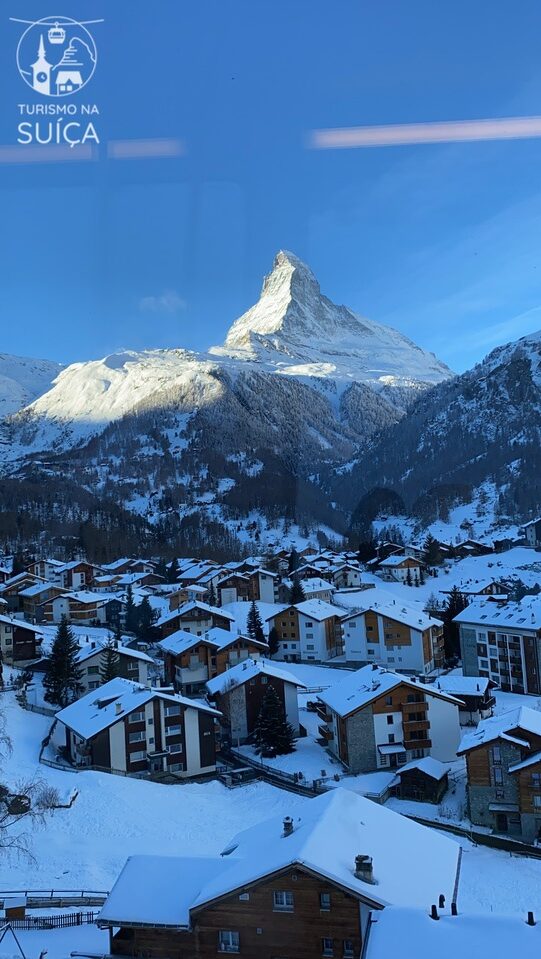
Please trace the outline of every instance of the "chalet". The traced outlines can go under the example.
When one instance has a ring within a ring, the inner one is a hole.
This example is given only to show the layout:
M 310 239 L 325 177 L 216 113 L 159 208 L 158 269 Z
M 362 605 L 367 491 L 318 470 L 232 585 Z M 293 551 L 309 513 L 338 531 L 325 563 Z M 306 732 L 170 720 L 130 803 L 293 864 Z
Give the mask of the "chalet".
M 138 573 L 142 572 L 147 573 L 152 573 L 155 569 L 155 564 L 151 561 L 141 559 L 127 558 L 121 558 L 110 563 L 101 565 L 101 569 L 106 573 L 120 575 L 132 572 Z
M 393 792 L 399 799 L 427 802 L 439 804 L 448 789 L 448 766 L 429 756 L 420 759 L 416 759 L 397 769 L 396 774 L 397 783 L 393 785 Z
M 42 581 L 40 578 L 29 572 L 22 572 L 5 580 L 0 586 L 0 597 L 6 601 L 10 611 L 22 611 L 22 600 L 19 593 L 26 588 Z
M 20 604 L 24 618 L 31 622 L 39 622 L 43 621 L 43 604 L 55 598 L 64 594 L 65 590 L 57 584 L 44 581 L 40 581 L 24 588 L 19 592 Z
M 220 608 L 208 605 L 199 601 L 194 601 L 180 607 L 176 610 L 168 613 L 157 620 L 156 625 L 161 631 L 163 639 L 180 630 L 191 633 L 197 636 L 202 636 L 211 629 L 215 627 L 226 630 L 230 630 L 235 621 L 234 615 Z
M 83 590 L 88 587 L 92 586 L 96 575 L 101 572 L 100 568 L 84 560 L 75 560 L 63 565 L 59 571 L 59 579 L 60 585 L 69 590 Z
M 124 956 L 144 955 L 150 959 L 197 959 L 231 952 L 249 958 L 287 956 L 291 959 L 320 959 L 325 956 L 352 959 L 363 954 L 371 911 L 378 913 L 387 907 L 408 906 L 425 910 L 441 894 L 451 903 L 458 880 L 459 844 L 348 790 L 338 788 L 305 803 L 295 818 L 276 816 L 234 836 L 218 857 L 190 857 L 136 856 L 129 858 L 97 918 L 98 926 L 110 929 L 109 954 Z
M 81 695 L 98 688 L 102 685 L 101 673 L 105 662 L 105 645 L 103 641 L 92 640 L 82 645 L 77 655 L 77 661 L 81 677 L 80 681 L 83 688 Z M 153 665 L 153 660 L 146 654 L 138 650 L 127 647 L 115 641 L 115 651 L 118 675 L 142 685 L 149 685 L 149 667 Z
M 337 588 L 358 588 L 361 583 L 361 571 L 358 565 L 354 565 L 350 563 L 344 563 L 333 567 L 332 566 L 330 571 L 333 584 Z
M 424 575 L 425 565 L 422 560 L 409 556 L 393 554 L 378 563 L 378 570 L 386 581 L 393 581 L 405 584 L 412 584 L 420 581 Z
M 329 581 L 324 579 L 319 576 L 307 578 L 302 580 L 302 588 L 306 599 L 319 599 L 326 603 L 332 603 L 336 588 Z M 277 599 L 278 603 L 288 604 L 291 589 L 293 584 L 293 579 L 289 577 L 282 580 L 277 587 Z
M 522 531 L 527 545 L 536 548 L 541 546 L 541 518 L 537 518 L 529 522 L 522 527 Z
M 184 695 L 192 695 L 201 691 L 209 680 L 250 657 L 256 659 L 268 653 L 268 645 L 221 628 L 213 628 L 200 637 L 180 629 L 157 644 L 164 657 L 165 680 Z
M 60 729 L 64 731 L 66 756 L 77 767 L 99 766 L 108 771 L 117 771 L 140 775 L 164 773 L 174 774 L 183 779 L 213 772 L 216 766 L 215 747 L 215 723 L 219 715 L 216 710 L 199 701 L 191 700 L 154 688 L 143 686 L 124 678 L 116 678 L 61 710 L 55 715 Z
M 389 591 L 376 588 L 362 591 L 359 595 L 359 608 L 343 617 L 342 624 L 346 662 L 358 664 L 375 663 L 404 673 L 426 675 L 444 663 L 443 628 L 441 621 L 426 614 L 420 606 L 402 600 Z
M 489 555 L 493 552 L 493 545 L 482 543 L 472 539 L 466 539 L 453 545 L 453 552 L 455 557 L 459 559 Z
M 0 566 L 0 584 L 2 584 L 8 579 L 11 577 L 11 571 L 4 567 Z
M 264 696 L 269 686 L 273 687 L 283 708 L 286 719 L 291 725 L 296 736 L 299 736 L 298 689 L 307 687 L 293 675 L 272 663 L 261 658 L 246 660 L 210 680 L 206 686 L 209 697 L 215 703 L 223 718 L 223 723 L 234 745 L 238 745 L 248 740 L 254 733 Z
M 26 567 L 27 571 L 37 577 L 45 581 L 59 583 L 60 581 L 60 572 L 63 568 L 65 564 L 59 560 L 53 559 L 41 559 L 35 561 Z
M 444 909 L 438 909 L 438 899 L 432 901 L 437 921 L 432 918 L 432 906 L 422 909 L 393 908 L 372 914 L 364 959 L 385 959 L 394 955 L 399 942 L 401 959 L 448 959 L 461 956 L 465 959 L 480 955 L 488 945 L 491 959 L 506 959 L 515 954 L 520 955 L 521 959 L 537 959 L 541 949 L 541 926 L 532 913 L 529 917 L 516 915 L 499 915 L 492 911 L 476 915 L 454 910 L 447 900 Z
M 0 614 L 0 661 L 8 665 L 23 665 L 39 658 L 41 654 L 41 645 L 43 637 L 38 628 L 25 621 Z
M 463 584 L 457 584 L 457 588 L 462 595 L 467 598 L 496 596 L 504 598 L 506 593 L 506 588 L 503 584 L 491 579 L 482 579 L 480 580 L 470 581 Z M 453 590 L 447 589 L 439 591 L 444 595 L 449 596 Z
M 449 674 L 440 676 L 434 683 L 435 688 L 444 692 L 460 700 L 459 715 L 461 724 L 471 725 L 476 724 L 481 720 L 492 716 L 495 699 L 493 694 L 494 684 L 487 678 Z
M 218 582 L 224 573 L 223 567 L 219 566 L 215 563 L 211 562 L 199 562 L 190 566 L 178 575 L 178 583 L 183 586 L 187 586 L 195 584 L 205 585 L 209 590 L 212 586 L 215 590 Z
M 275 599 L 277 574 L 258 568 L 249 570 L 233 572 L 218 580 L 216 587 L 221 605 L 239 601 L 251 602 L 253 600 L 274 603 Z
M 541 692 L 541 598 L 526 595 L 521 601 L 512 603 L 499 603 L 489 600 L 472 602 L 456 616 L 454 621 L 459 624 L 462 667 L 465 675 L 488 678 L 503 690 L 540 696 Z
M 76 625 L 95 625 L 107 623 L 107 605 L 111 600 L 111 594 L 101 594 L 90 591 L 79 591 L 71 593 L 64 592 L 60 595 L 44 602 L 41 607 L 40 620 L 49 623 L 60 623 L 63 618 Z
M 378 769 L 395 768 L 416 759 L 431 756 L 443 762 L 454 760 L 460 737 L 460 730 L 458 713 L 459 701 L 448 695 L 416 681 L 373 665 L 347 674 L 327 690 L 318 694 L 318 698 L 325 707 L 326 723 L 320 727 L 321 734 L 327 741 L 328 749 L 354 774 Z
M 309 599 L 300 603 L 286 607 L 280 611 L 271 615 L 266 621 L 270 631 L 273 627 L 277 630 L 279 641 L 277 657 L 287 662 L 314 661 L 325 661 L 343 654 L 343 647 L 341 619 L 344 614 L 343 609 L 316 599 Z
M 169 605 L 170 611 L 176 610 L 180 607 L 192 602 L 201 601 L 205 601 L 208 596 L 208 590 L 206 586 L 195 584 L 185 587 L 180 587 L 176 584 L 169 594 Z
M 541 712 L 524 706 L 480 722 L 476 730 L 464 734 L 457 755 L 466 757 L 468 814 L 472 822 L 491 828 L 495 831 L 518 837 L 527 842 L 532 842 L 541 836 Z

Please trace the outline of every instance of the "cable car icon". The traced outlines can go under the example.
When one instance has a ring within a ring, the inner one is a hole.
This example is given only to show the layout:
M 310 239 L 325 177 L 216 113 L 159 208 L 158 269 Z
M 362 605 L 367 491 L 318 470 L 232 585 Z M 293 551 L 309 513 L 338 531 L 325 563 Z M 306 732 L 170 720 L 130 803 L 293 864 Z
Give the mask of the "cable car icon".
M 64 28 L 60 26 L 58 22 L 55 22 L 54 26 L 51 27 L 48 32 L 48 39 L 51 44 L 64 44 L 66 36 L 66 32 Z

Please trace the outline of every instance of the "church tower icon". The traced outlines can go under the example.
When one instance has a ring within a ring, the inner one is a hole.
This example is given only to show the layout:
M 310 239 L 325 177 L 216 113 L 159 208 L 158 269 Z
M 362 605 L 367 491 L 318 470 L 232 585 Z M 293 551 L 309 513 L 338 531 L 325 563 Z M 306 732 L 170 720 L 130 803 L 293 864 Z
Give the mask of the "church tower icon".
M 36 62 L 32 64 L 32 86 L 35 91 L 45 95 L 50 95 L 51 91 L 51 75 L 52 65 L 47 62 L 43 34 L 41 34 L 38 52 L 38 58 Z

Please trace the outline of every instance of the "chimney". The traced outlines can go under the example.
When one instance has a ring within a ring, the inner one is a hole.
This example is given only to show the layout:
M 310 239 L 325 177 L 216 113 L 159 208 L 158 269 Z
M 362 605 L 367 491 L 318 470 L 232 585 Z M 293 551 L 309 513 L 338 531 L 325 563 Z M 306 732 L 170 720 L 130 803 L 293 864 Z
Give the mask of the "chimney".
M 439 916 L 437 908 L 435 904 L 432 904 L 431 908 L 430 917 L 434 920 L 439 920 Z
M 536 924 L 533 911 L 528 911 L 527 922 L 528 926 L 533 926 Z
M 444 909 L 445 907 L 445 896 L 442 894 L 440 894 L 439 897 L 439 909 Z
M 286 816 L 283 821 L 283 832 L 281 836 L 286 837 L 292 834 L 293 830 L 293 820 L 291 816 Z
M 116 715 L 120 715 L 120 714 L 122 711 L 122 705 L 120 702 L 116 702 L 115 705 L 115 709 Z
M 451 904 L 451 914 L 452 916 L 456 916 L 458 915 L 457 904 L 454 900 Z
M 359 854 L 355 858 L 355 877 L 363 881 L 371 884 L 375 883 L 373 872 L 373 861 L 371 856 Z

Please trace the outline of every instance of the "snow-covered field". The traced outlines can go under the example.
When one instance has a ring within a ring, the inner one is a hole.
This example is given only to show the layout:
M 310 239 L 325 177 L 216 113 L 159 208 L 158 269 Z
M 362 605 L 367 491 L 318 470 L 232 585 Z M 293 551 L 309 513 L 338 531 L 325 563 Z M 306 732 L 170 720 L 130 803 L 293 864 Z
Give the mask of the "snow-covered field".
M 2 779 L 12 781 L 39 776 L 56 787 L 63 799 L 75 786 L 80 793 L 71 809 L 52 812 L 43 826 L 33 829 L 28 838 L 32 860 L 21 857 L 3 863 L 0 869 L 0 883 L 11 888 L 110 888 L 128 855 L 139 853 L 216 854 L 233 834 L 272 815 L 292 815 L 310 800 L 261 783 L 228 790 L 219 783 L 167 786 L 91 772 L 73 773 L 54 770 L 37 764 L 39 744 L 49 729 L 49 719 L 21 710 L 10 693 L 4 693 L 1 700 L 14 746 L 13 754 L 6 762 Z M 459 902 L 461 909 L 523 914 L 528 908 L 541 913 L 541 863 L 472 845 L 465 841 Z M 64 940 L 79 943 L 81 938 L 66 930 L 49 949 L 50 959 L 57 959 L 66 947 Z M 36 934 L 26 934 L 30 954 L 37 952 L 27 938 Z M 96 942 L 91 951 L 99 952 L 104 946 Z M 356 784 L 353 778 L 343 782 L 354 789 Z

